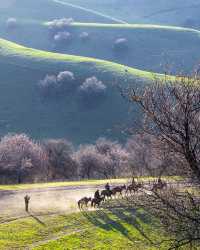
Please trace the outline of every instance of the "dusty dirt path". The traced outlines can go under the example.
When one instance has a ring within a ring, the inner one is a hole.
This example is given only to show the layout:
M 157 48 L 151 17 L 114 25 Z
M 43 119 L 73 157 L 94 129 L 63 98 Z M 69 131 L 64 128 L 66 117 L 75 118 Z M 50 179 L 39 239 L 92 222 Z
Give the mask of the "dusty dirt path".
M 24 196 L 28 194 L 31 198 L 30 203 L 30 213 L 35 215 L 48 214 L 60 213 L 64 212 L 67 213 L 74 212 L 78 211 L 77 202 L 80 198 L 85 197 L 83 196 L 93 197 L 95 191 L 98 189 L 102 190 L 104 187 L 104 185 L 95 185 L 91 184 L 91 185 L 78 186 L 56 187 L 36 189 L 32 189 L 12 191 L 0 191 L 0 223 L 4 223 L 8 221 L 18 218 L 30 216 L 25 212 L 24 205 Z M 114 186 L 118 184 L 112 185 Z
M 0 223 L 3 223 L 20 218 L 31 216 L 25 212 L 24 205 L 24 196 L 28 194 L 31 198 L 30 203 L 30 214 L 39 215 L 63 213 L 69 213 L 79 211 L 77 205 L 77 201 L 84 196 L 93 197 L 94 193 L 97 189 L 101 190 L 104 189 L 104 185 L 89 184 L 91 185 L 86 185 L 59 187 L 53 187 L 36 189 L 32 189 L 11 191 L 0 191 Z M 172 185 L 178 185 L 185 186 L 187 183 L 180 182 L 172 182 Z M 119 185 L 126 184 L 128 183 L 116 183 L 111 185 L 113 187 Z M 151 184 L 146 183 L 147 187 Z

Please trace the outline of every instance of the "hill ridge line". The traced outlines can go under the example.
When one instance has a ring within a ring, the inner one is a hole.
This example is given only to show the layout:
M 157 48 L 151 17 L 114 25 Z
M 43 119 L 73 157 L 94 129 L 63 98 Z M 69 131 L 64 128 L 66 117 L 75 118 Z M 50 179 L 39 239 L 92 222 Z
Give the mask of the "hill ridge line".
M 90 13 L 103 17 L 116 22 L 119 23 L 124 24 L 128 24 L 128 23 L 120 19 L 106 15 L 98 11 L 97 11 L 90 9 L 77 5 L 73 4 L 60 0 L 52 0 L 53 2 L 64 5 L 79 9 L 87 12 Z

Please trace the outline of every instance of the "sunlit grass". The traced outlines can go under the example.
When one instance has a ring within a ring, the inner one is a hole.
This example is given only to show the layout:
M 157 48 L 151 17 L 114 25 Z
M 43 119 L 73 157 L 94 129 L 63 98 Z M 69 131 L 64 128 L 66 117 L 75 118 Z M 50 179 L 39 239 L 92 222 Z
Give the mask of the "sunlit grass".
M 81 249 L 157 249 L 154 245 L 153 241 L 157 241 L 164 235 L 157 226 L 157 223 L 147 214 L 142 210 L 128 209 L 124 208 L 124 209 L 100 210 L 91 212 L 85 212 L 72 214 L 37 216 L 33 215 L 27 218 L 19 219 L 15 221 L 4 224 L 0 224 L 0 245 L 2 250 L 7 249 L 44 249 L 67 249 Z
M 38 70 L 42 66 L 48 68 L 48 63 L 63 63 L 67 66 L 68 65 L 79 68 L 81 72 L 81 70 L 87 70 L 88 68 L 93 69 L 93 73 L 98 72 L 106 73 L 105 72 L 120 76 L 128 79 L 129 78 L 133 79 L 136 77 L 149 79 L 150 80 L 156 77 L 161 77 L 162 75 L 151 72 L 145 71 L 140 70 L 119 64 L 103 60 L 100 60 L 93 58 L 78 56 L 56 53 L 28 48 L 6 40 L 0 38 L 0 50 L 1 60 L 8 60 L 8 63 L 14 63 L 20 65 L 22 62 L 19 60 L 22 59 L 24 64 L 28 63 L 30 68 L 32 62 L 32 67 L 38 67 Z
M 0 190 L 22 190 L 29 189 L 46 188 L 57 187 L 78 186 L 97 185 L 102 185 L 107 183 L 108 182 L 112 184 L 126 184 L 131 182 L 131 178 L 122 178 L 118 179 L 112 179 L 94 180 L 90 180 L 74 181 L 54 182 L 40 183 L 26 184 L 6 185 L 0 185 Z M 183 179 L 182 177 L 178 176 L 167 176 L 163 177 L 163 181 L 164 180 L 172 182 L 175 181 L 179 181 Z M 155 177 L 140 177 L 139 176 L 138 181 L 145 181 L 145 182 L 157 180 L 156 179 Z

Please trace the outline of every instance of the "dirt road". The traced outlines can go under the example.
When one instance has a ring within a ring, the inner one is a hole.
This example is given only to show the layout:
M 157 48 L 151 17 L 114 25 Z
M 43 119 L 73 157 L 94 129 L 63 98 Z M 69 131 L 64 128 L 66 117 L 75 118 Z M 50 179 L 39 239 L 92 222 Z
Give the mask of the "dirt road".
M 37 189 L 14 191 L 0 191 L 0 222 L 4 222 L 10 218 L 15 218 L 20 217 L 27 216 L 27 214 L 24 210 L 24 196 L 28 194 L 31 198 L 30 203 L 30 213 L 35 214 L 45 214 L 50 213 L 69 212 L 78 211 L 77 205 L 77 201 L 81 198 L 85 196 L 93 196 L 95 191 L 98 189 L 103 189 L 105 185 L 89 185 L 85 186 L 81 185 L 81 186 L 54 187 L 48 188 Z
M 15 218 L 23 217 L 29 215 L 25 212 L 24 205 L 24 196 L 28 194 L 31 198 L 30 203 L 30 213 L 35 215 L 56 213 L 69 212 L 69 213 L 78 211 L 77 201 L 84 196 L 93 197 L 95 191 L 98 189 L 102 190 L 104 187 L 104 185 L 99 185 L 91 184 L 89 185 L 72 186 L 60 187 L 52 187 L 48 188 L 32 189 L 13 191 L 0 191 L 0 223 Z M 187 184 L 180 181 L 178 182 L 171 182 L 172 185 L 181 185 L 181 187 Z M 111 186 L 121 185 L 123 183 L 116 183 Z M 148 184 L 146 184 L 148 189 Z

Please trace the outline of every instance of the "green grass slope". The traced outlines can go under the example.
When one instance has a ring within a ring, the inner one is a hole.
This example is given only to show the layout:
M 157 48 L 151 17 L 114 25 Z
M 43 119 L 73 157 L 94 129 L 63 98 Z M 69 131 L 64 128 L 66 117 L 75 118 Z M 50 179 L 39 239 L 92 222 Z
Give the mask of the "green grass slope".
M 128 114 L 128 105 L 125 100 L 121 97 L 119 91 L 112 83 L 116 81 L 121 84 L 134 83 L 136 80 L 142 82 L 151 80 L 153 76 L 152 72 L 147 72 L 106 61 L 76 56 L 59 54 L 32 49 L 1 39 L 0 40 L 0 66 L 1 70 L 0 89 L 0 135 L 10 132 L 25 132 L 36 138 L 46 138 L 50 137 L 57 138 L 65 137 L 77 144 L 81 143 L 92 142 L 100 136 L 105 136 L 117 139 L 121 137 L 121 130 L 114 128 L 118 125 L 127 124 Z M 43 79 L 48 74 L 55 74 L 64 70 L 69 70 L 73 72 L 77 83 L 82 83 L 88 77 L 95 76 L 107 86 L 107 92 L 105 100 L 99 105 L 92 108 L 86 108 L 80 101 L 77 92 L 57 99 L 44 100 L 42 99 L 36 86 L 39 80 Z
M 198 64 L 200 55 L 200 33 L 198 30 L 173 26 L 147 25 L 133 24 L 129 25 L 121 24 L 84 23 L 73 23 L 68 29 L 72 36 L 71 40 L 60 45 L 54 43 L 53 38 L 50 38 L 47 26 L 32 20 L 19 20 L 19 27 L 16 31 L 10 32 L 6 31 L 5 24 L 1 23 L 0 28 L 0 32 L 4 38 L 11 40 L 29 47 L 56 52 L 70 54 L 87 57 L 92 57 L 110 61 L 136 68 L 149 71 L 162 72 L 166 70 L 165 66 L 170 65 L 174 73 L 184 70 L 189 71 Z M 126 38 L 127 40 L 128 49 L 120 53 L 118 53 L 113 49 L 114 43 L 118 38 Z M 86 41 L 82 41 L 79 36 L 83 32 L 87 32 L 90 38 Z
M 78 21 L 89 22 L 97 21 L 102 22 L 109 22 L 106 18 L 99 16 L 95 14 L 86 12 L 80 9 L 78 9 L 68 6 L 64 6 L 57 3 L 51 0 L 36 0 L 38 1 L 30 0 L 7 0 L 5 1 L 0 1 L 0 20 L 2 21 L 6 18 L 12 17 L 24 19 L 34 19 L 40 21 L 47 20 L 55 18 L 67 17 L 71 17 Z
M 42 69 L 46 70 L 58 68 L 64 66 L 68 68 L 73 71 L 79 71 L 80 76 L 89 74 L 84 72 L 84 70 L 91 71 L 92 74 L 96 75 L 100 72 L 111 74 L 121 77 L 125 76 L 128 78 L 142 77 L 152 79 L 154 73 L 150 72 L 147 72 L 122 65 L 110 62 L 97 59 L 71 55 L 67 55 L 28 48 L 0 38 L 0 59 L 3 63 L 30 68 L 41 70 Z
M 200 2 L 197 0 L 187 0 L 183 2 L 182 0 L 165 1 L 165 0 L 156 1 L 144 0 L 127 0 L 123 2 L 118 0 L 109 0 L 111 1 L 104 0 L 100 1 L 96 0 L 52 0 L 59 3 L 64 6 L 68 3 L 72 4 L 75 6 L 79 6 L 100 12 L 113 17 L 113 18 L 117 18 L 126 22 L 131 23 L 135 22 L 140 23 L 151 23 L 162 24 L 177 25 L 181 25 L 189 18 L 195 19 L 199 19 L 199 10 Z

